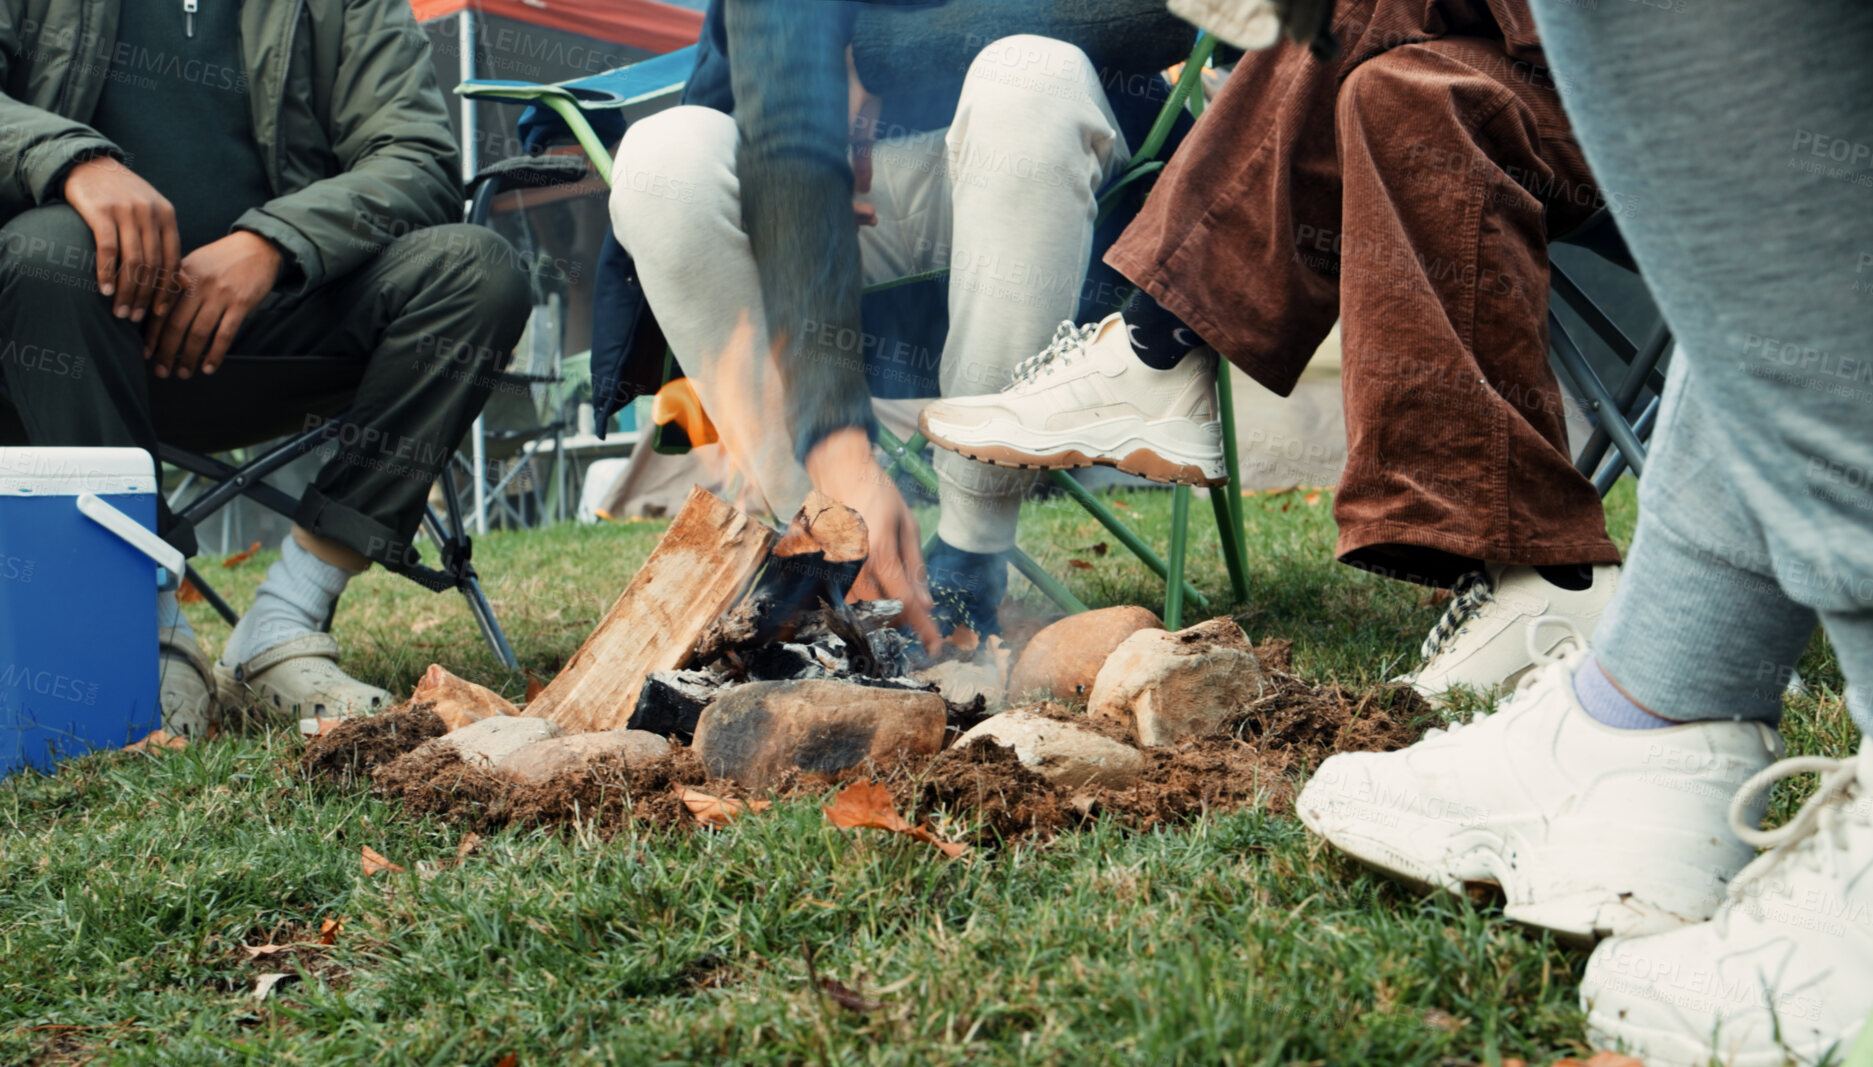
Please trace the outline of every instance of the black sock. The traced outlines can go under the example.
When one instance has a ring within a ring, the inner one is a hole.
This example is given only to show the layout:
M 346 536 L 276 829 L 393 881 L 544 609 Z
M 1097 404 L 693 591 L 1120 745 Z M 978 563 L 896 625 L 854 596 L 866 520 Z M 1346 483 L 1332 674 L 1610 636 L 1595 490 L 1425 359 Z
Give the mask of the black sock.
M 1549 583 L 1565 590 L 1574 591 L 1582 591 L 1591 587 L 1593 583 L 1592 567 L 1588 565 L 1549 565 L 1535 567 L 1540 576 Z
M 1132 347 L 1139 360 L 1151 368 L 1162 371 L 1174 369 L 1186 354 L 1205 343 L 1187 326 L 1140 289 L 1134 291 L 1120 312 L 1129 334 Z

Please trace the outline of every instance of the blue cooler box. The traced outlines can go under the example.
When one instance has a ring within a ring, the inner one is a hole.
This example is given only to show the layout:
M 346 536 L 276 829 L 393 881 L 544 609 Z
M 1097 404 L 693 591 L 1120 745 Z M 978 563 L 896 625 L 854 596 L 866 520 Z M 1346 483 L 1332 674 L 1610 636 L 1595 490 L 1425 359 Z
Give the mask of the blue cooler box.
M 121 747 L 159 727 L 156 597 L 160 586 L 176 581 L 184 569 L 181 554 L 154 535 L 158 482 L 150 454 L 135 448 L 0 448 L 0 778 L 29 766 L 49 771 L 56 760 L 100 748 Z

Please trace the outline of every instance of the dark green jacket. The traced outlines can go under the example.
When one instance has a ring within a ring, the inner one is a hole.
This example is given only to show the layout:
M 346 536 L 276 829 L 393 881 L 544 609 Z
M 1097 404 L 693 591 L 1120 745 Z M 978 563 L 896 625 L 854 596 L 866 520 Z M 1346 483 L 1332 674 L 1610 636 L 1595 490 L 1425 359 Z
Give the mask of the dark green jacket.
M 246 0 L 242 13 L 242 43 L 255 133 L 273 198 L 239 218 L 236 227 L 263 235 L 281 247 L 297 271 L 294 288 L 315 288 L 360 266 L 393 238 L 422 227 L 459 220 L 463 208 L 457 146 L 449 126 L 447 104 L 434 75 L 427 38 L 415 22 L 407 0 Z M 108 74 L 122 0 L 0 0 L 0 223 L 29 208 L 60 200 L 64 177 L 77 162 L 116 150 L 88 124 Z

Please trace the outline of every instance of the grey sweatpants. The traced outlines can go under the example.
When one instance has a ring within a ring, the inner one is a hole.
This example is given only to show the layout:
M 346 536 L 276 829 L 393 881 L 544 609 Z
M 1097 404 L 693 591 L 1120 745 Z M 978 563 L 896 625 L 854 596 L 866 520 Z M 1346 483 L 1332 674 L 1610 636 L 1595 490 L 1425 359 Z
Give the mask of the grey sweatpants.
M 1593 641 L 1604 669 L 1634 697 L 1668 719 L 1778 719 L 1785 682 L 1819 621 L 1837 649 L 1848 683 L 1847 703 L 1863 733 L 1873 730 L 1873 60 L 1873 5 L 1861 0 L 1814 0 L 1766 6 L 1757 0 L 1533 0 L 1538 25 L 1575 131 L 1678 341 L 1677 363 L 1640 491 L 1640 523 L 1621 586 Z

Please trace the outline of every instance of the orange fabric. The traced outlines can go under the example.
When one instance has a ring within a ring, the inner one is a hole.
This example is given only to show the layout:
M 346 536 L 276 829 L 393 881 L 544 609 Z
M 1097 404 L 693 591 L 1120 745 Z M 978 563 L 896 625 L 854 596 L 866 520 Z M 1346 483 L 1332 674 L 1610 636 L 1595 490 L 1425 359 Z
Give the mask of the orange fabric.
M 454 14 L 472 6 L 474 14 L 507 18 L 638 48 L 662 54 L 697 43 L 704 18 L 704 13 L 652 0 L 547 0 L 543 2 L 522 0 L 411 0 L 412 9 L 419 23 Z

